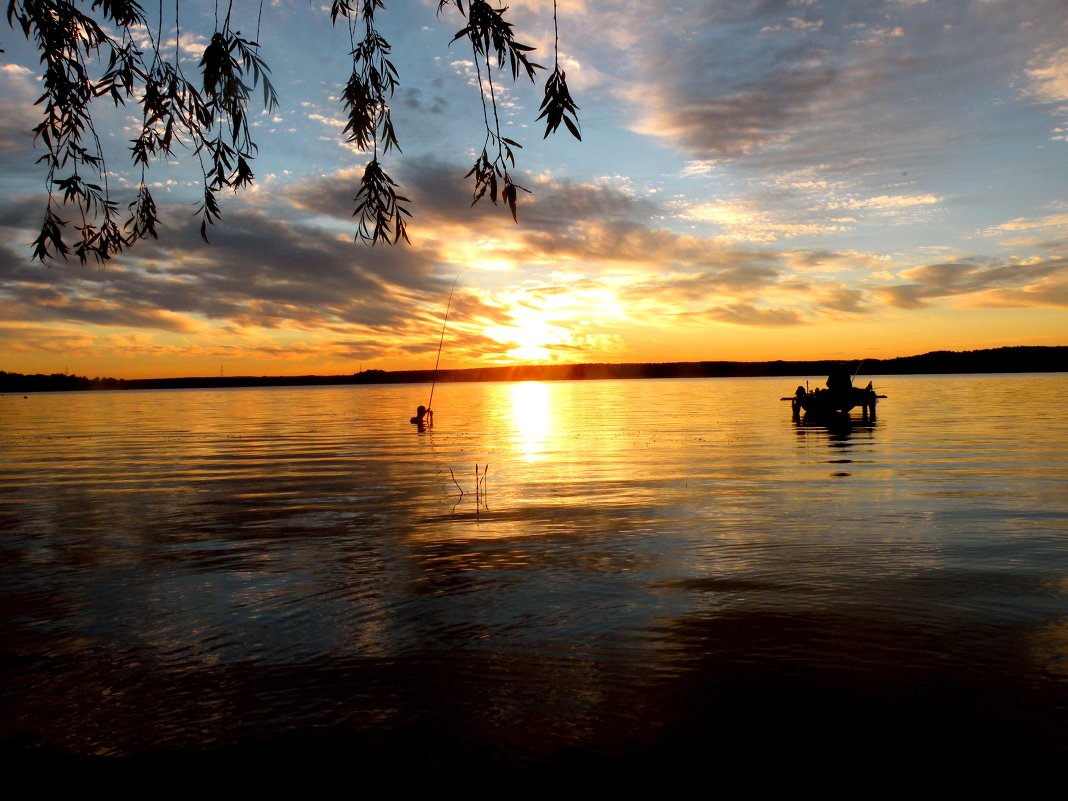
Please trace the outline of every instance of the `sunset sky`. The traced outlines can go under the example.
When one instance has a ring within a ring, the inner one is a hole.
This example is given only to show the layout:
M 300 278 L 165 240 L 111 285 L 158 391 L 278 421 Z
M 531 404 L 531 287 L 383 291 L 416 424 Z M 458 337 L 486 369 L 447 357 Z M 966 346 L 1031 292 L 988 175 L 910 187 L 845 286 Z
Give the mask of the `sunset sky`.
M 281 100 L 274 113 L 257 113 L 256 189 L 223 197 L 222 220 L 202 243 L 195 214 L 201 175 L 190 152 L 149 172 L 164 223 L 158 241 L 142 242 L 107 265 L 30 261 L 31 245 L 44 212 L 44 171 L 31 141 L 41 83 L 37 56 L 18 30 L 0 28 L 0 370 L 124 377 L 214 375 L 342 374 L 360 369 L 432 368 L 450 286 L 459 274 L 442 355 L 443 368 L 531 362 L 605 362 L 893 357 L 941 349 L 1068 344 L 1068 12 L 1063 0 L 819 2 L 559 0 L 561 57 L 579 112 L 581 144 L 562 131 L 545 141 L 537 117 L 542 87 L 495 78 L 507 135 L 521 143 L 514 177 L 532 193 L 519 198 L 519 222 L 484 200 L 472 208 L 468 172 L 485 135 L 470 48 L 449 40 L 463 24 L 454 7 L 437 16 L 437 0 L 388 0 L 378 25 L 391 44 L 401 83 L 391 106 L 403 153 L 387 156 L 386 165 L 412 202 L 411 246 L 354 245 L 353 200 L 366 157 L 344 140 L 345 113 L 338 98 L 351 64 L 348 31 L 331 27 L 327 4 L 278 0 L 264 4 L 259 41 Z M 116 201 L 125 209 L 138 177 L 126 149 L 139 119 L 134 104 L 112 113 L 101 103 L 100 126 Z M 518 39 L 538 47 L 534 60 L 552 67 L 552 5 L 541 0 L 510 2 Z M 214 26 L 214 4 L 184 0 L 178 46 L 187 73 L 193 73 Z M 235 27 L 253 38 L 259 4 L 234 0 Z M 174 5 L 167 2 L 163 29 L 174 41 Z

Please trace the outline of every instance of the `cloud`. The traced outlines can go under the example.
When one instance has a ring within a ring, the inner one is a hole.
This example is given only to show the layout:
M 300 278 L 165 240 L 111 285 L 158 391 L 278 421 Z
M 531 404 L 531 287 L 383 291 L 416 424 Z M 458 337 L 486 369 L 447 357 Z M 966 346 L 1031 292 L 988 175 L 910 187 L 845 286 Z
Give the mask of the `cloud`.
M 0 351 L 12 355 L 30 353 L 70 354 L 75 353 L 90 353 L 96 341 L 95 337 L 75 327 L 66 327 L 21 322 L 17 323 L 0 323 Z
M 448 111 L 449 105 L 446 99 L 436 93 L 429 96 L 417 87 L 405 87 L 397 91 L 397 103 L 408 110 L 422 114 L 444 115 Z
M 1019 217 L 1007 222 L 988 228 L 985 232 L 989 234 L 1003 233 L 1028 232 L 1036 230 L 1068 230 L 1068 212 L 1060 212 L 1039 218 Z
M 638 53 L 644 60 L 623 92 L 638 113 L 635 129 L 680 146 L 696 159 L 708 161 L 737 158 L 782 139 L 819 94 L 834 84 L 837 71 L 822 48 L 810 39 L 807 31 L 797 29 L 784 3 L 722 3 L 684 7 L 685 20 L 670 18 L 645 21 L 645 34 L 651 45 Z
M 425 155 L 400 162 L 395 176 L 413 203 L 412 247 L 354 247 L 351 209 L 362 168 L 351 168 L 227 202 L 222 223 L 210 231 L 212 246 L 200 245 L 197 222 L 186 208 L 161 208 L 168 222 L 159 241 L 146 241 L 105 268 L 31 265 L 8 245 L 0 251 L 0 314 L 42 333 L 51 329 L 64 342 L 81 326 L 96 351 L 148 356 L 252 358 L 299 363 L 432 362 L 444 302 L 456 271 L 465 272 L 453 300 L 449 324 L 449 359 L 454 363 L 509 361 L 519 354 L 544 353 L 547 359 L 589 360 L 599 354 L 628 352 L 624 331 L 636 326 L 695 332 L 711 323 L 778 330 L 875 312 L 881 304 L 904 310 L 956 298 L 969 304 L 1064 305 L 1064 259 L 1025 263 L 975 258 L 902 269 L 887 255 L 827 247 L 774 248 L 776 240 L 800 234 L 789 226 L 811 224 L 817 234 L 844 224 L 841 206 L 856 216 L 902 213 L 938 207 L 941 195 L 916 191 L 857 194 L 798 170 L 767 193 L 796 201 L 778 205 L 778 218 L 754 199 L 682 206 L 680 216 L 694 221 L 704 211 L 733 236 L 702 236 L 673 229 L 675 205 L 636 195 L 626 183 L 524 180 L 534 193 L 520 198 L 520 226 L 504 209 L 483 201 L 473 207 L 464 168 Z M 16 230 L 40 213 L 27 202 L 0 208 L 0 223 Z M 998 228 L 1006 235 L 1057 222 L 1056 214 L 1045 220 L 1018 218 Z M 808 220 L 793 211 L 822 190 L 828 194 L 823 207 Z
M 751 16 L 740 13 L 726 20 L 719 6 L 704 6 L 693 11 L 692 31 L 708 31 L 704 35 L 676 37 L 675 32 L 665 36 L 650 49 L 650 57 L 639 74 L 651 77 L 636 83 L 624 92 L 640 114 L 635 126 L 637 131 L 679 144 L 697 159 L 713 161 L 740 157 L 780 139 L 816 96 L 835 82 L 835 72 L 819 49 L 800 42 L 780 42 L 759 32 L 767 27 L 768 5 L 754 4 Z M 738 50 L 738 41 L 746 41 L 754 45 L 743 53 Z M 739 79 L 739 59 L 745 59 L 747 73 Z
M 224 220 L 209 232 L 211 246 L 199 243 L 198 222 L 184 209 L 160 208 L 171 224 L 161 229 L 160 239 L 144 241 L 103 268 L 60 262 L 46 269 L 5 245 L 0 252 L 0 310 L 5 318 L 64 327 L 75 325 L 182 335 L 182 351 L 191 357 L 213 352 L 221 338 L 230 344 L 229 355 L 257 353 L 266 358 L 303 357 L 376 359 L 418 357 L 433 349 L 433 340 L 455 268 L 441 256 L 436 226 L 456 227 L 467 206 L 431 205 L 423 219 L 430 233 L 424 245 L 370 248 L 354 245 L 350 234 L 337 232 L 333 214 L 349 223 L 343 203 L 351 202 L 336 176 L 318 181 L 308 181 L 273 199 L 241 196 L 224 209 Z M 455 354 L 478 360 L 488 344 L 480 330 L 488 321 L 511 322 L 509 312 L 460 285 L 454 298 L 450 326 Z M 169 353 L 174 344 L 131 342 L 125 332 L 122 353 L 141 349 L 145 356 Z M 24 223 L 30 203 L 19 211 L 7 207 L 7 223 Z M 516 228 L 510 218 L 481 209 L 473 214 Z M 99 348 L 118 354 L 117 345 L 96 343 Z M 300 346 L 297 336 L 307 336 L 307 346 Z M 284 202 L 294 201 L 287 214 Z
M 941 198 L 930 194 L 922 195 L 899 195 L 895 196 L 881 195 L 876 197 L 862 198 L 856 198 L 830 204 L 830 208 L 889 210 L 907 209 L 940 203 Z
M 681 151 L 701 164 L 729 163 L 745 170 L 775 172 L 819 164 L 824 175 L 875 188 L 904 169 L 916 174 L 937 169 L 948 141 L 967 151 L 981 139 L 973 132 L 994 129 L 1011 107 L 1015 80 L 1026 80 L 1032 96 L 1061 103 L 1068 92 L 1064 79 L 1063 5 L 1052 1 L 1023 4 L 969 3 L 806 5 L 785 2 L 725 3 L 684 5 L 678 13 L 650 18 L 642 8 L 628 24 L 640 26 L 647 46 L 625 56 L 639 61 L 619 82 L 634 114 L 632 128 Z
M 969 294 L 975 297 L 996 287 L 1025 289 L 1040 276 L 1034 268 L 1019 265 L 1001 270 L 981 262 L 908 269 L 889 283 L 885 277 L 895 266 L 886 255 L 821 248 L 774 251 L 752 244 L 759 229 L 776 231 L 775 223 L 758 217 L 754 206 L 749 208 L 757 220 L 740 220 L 752 227 L 748 245 L 739 246 L 722 239 L 681 234 L 656 225 L 664 210 L 651 202 L 610 186 L 562 183 L 535 186 L 536 194 L 528 201 L 522 227 L 505 220 L 510 236 L 493 236 L 502 215 L 488 203 L 474 209 L 462 206 L 463 191 L 453 170 L 441 163 L 415 162 L 409 175 L 411 195 L 419 200 L 417 222 L 429 228 L 430 253 L 450 254 L 449 231 L 473 242 L 470 253 L 491 262 L 545 265 L 543 273 L 525 267 L 524 274 L 545 280 L 568 264 L 581 279 L 567 278 L 558 293 L 608 292 L 624 311 L 616 317 L 636 322 L 664 315 L 709 317 L 734 324 L 783 326 L 848 314 L 871 314 L 878 300 L 898 308 L 919 307 L 937 298 Z M 941 198 L 933 194 L 903 193 L 853 198 L 853 210 L 876 214 L 892 214 L 936 206 Z M 516 318 L 513 297 L 498 308 L 491 324 L 509 326 Z M 548 284 L 526 297 L 551 321 Z M 1057 297 L 1053 291 L 1023 294 L 1015 302 L 1048 303 Z M 326 193 L 308 189 L 305 200 L 326 203 Z M 812 277 L 803 281 L 795 277 L 801 273 Z
M 854 250 L 831 250 L 824 248 L 782 251 L 780 255 L 786 266 L 786 272 L 794 276 L 817 273 L 828 275 L 839 273 L 848 272 L 864 275 L 873 275 L 879 272 L 885 272 L 892 263 L 891 257 L 885 255 L 862 252 Z
M 750 242 L 769 243 L 786 238 L 821 235 L 848 230 L 853 220 L 849 218 L 829 217 L 814 219 L 810 209 L 807 213 L 800 213 L 793 219 L 784 219 L 782 213 L 771 210 L 770 204 L 760 202 L 756 199 L 735 199 L 710 201 L 692 206 L 679 215 L 684 219 L 716 225 L 728 238 Z
M 980 233 L 985 236 L 1001 238 L 1003 246 L 1018 248 L 1030 248 L 1053 254 L 1059 254 L 1068 251 L 1068 212 L 1058 212 L 1040 217 L 1018 217 L 1007 222 L 986 228 Z
M 825 288 L 820 292 L 819 303 L 824 308 L 840 312 L 855 313 L 865 311 L 866 298 L 863 292 L 857 289 L 839 285 Z
M 0 155 L 6 156 L 21 153 L 32 148 L 33 135 L 32 130 L 40 121 L 39 112 L 34 105 L 40 92 L 35 76 L 28 68 L 15 64 L 10 63 L 0 65 L 0 97 L 3 97 L 4 112 L 0 115 Z
M 494 348 L 473 338 L 480 327 L 495 326 L 500 336 L 518 326 L 542 325 L 565 326 L 572 336 L 577 325 L 589 325 L 584 341 L 614 336 L 605 326 L 666 314 L 704 314 L 712 306 L 720 319 L 750 325 L 761 319 L 775 325 L 792 324 L 802 317 L 800 312 L 758 308 L 755 299 L 781 279 L 782 258 L 751 248 L 741 248 L 718 240 L 675 233 L 654 224 L 663 211 L 652 202 L 608 185 L 561 182 L 533 185 L 535 192 L 520 208 L 522 224 L 516 227 L 503 210 L 483 202 L 472 208 L 457 169 L 433 160 L 410 160 L 400 178 L 405 194 L 413 198 L 415 249 L 432 262 L 444 259 L 469 271 L 484 263 L 524 264 L 522 276 L 501 276 L 505 283 L 482 295 L 482 309 L 456 308 L 452 319 L 471 347 Z M 307 182 L 291 191 L 292 199 L 303 211 L 334 215 L 347 196 L 329 181 Z M 576 340 L 557 337 L 555 345 L 562 348 Z M 833 302 L 846 305 L 844 293 Z M 522 291 L 510 289 L 518 281 Z M 575 265 L 571 276 L 566 265 Z
M 533 194 L 520 193 L 518 226 L 503 205 L 494 206 L 487 197 L 472 205 L 472 184 L 464 179 L 466 169 L 426 157 L 409 159 L 397 170 L 398 192 L 409 198 L 413 218 L 408 227 L 417 253 L 429 261 L 462 265 L 466 269 L 487 269 L 495 263 L 508 265 L 508 269 L 558 265 L 560 259 L 612 260 L 649 257 L 648 247 L 670 242 L 671 236 L 650 230 L 647 223 L 660 212 L 656 204 L 605 184 L 561 182 L 539 183 L 525 181 Z M 304 213 L 337 219 L 352 227 L 351 210 L 362 170 L 357 168 L 316 180 L 303 181 L 286 191 L 286 198 Z M 390 259 L 390 253 L 377 258 Z
M 711 318 L 719 321 L 743 326 L 776 327 L 797 325 L 803 321 L 800 313 L 793 309 L 771 308 L 759 308 L 750 304 L 739 303 L 727 306 L 710 309 L 704 313 Z
M 180 48 L 183 61 L 199 61 L 207 48 L 207 36 L 202 34 L 190 33 L 182 33 L 179 38 L 177 43 Z M 167 46 L 174 47 L 176 41 L 172 39 Z
M 160 240 L 145 241 L 104 268 L 60 263 L 47 270 L 8 250 L 4 254 L 3 297 L 18 305 L 25 318 L 76 321 L 104 325 L 189 330 L 193 318 L 231 322 L 239 327 L 280 328 L 311 330 L 349 325 L 354 320 L 367 327 L 392 328 L 411 317 L 410 303 L 427 298 L 436 285 L 427 278 L 431 267 L 415 251 L 400 249 L 372 251 L 356 248 L 350 240 L 322 230 L 276 220 L 241 205 L 227 211 L 223 224 L 211 232 L 212 245 L 197 246 L 197 221 L 185 215 L 185 224 L 162 230 Z
M 1026 73 L 1028 79 L 1027 94 L 1040 102 L 1057 103 L 1068 103 L 1068 45 L 1055 49 L 1050 49 L 1032 58 Z
M 345 128 L 347 124 L 347 120 L 338 116 L 332 117 L 316 112 L 312 112 L 305 115 L 308 120 L 318 123 L 330 129 L 331 138 L 336 138 L 340 144 L 343 140 L 341 138 L 341 133 Z
M 925 265 L 902 271 L 901 278 L 908 283 L 878 287 L 875 293 L 892 306 L 904 309 L 913 309 L 928 305 L 932 300 L 950 298 L 968 298 L 973 305 L 998 306 L 1003 304 L 1037 306 L 1063 306 L 1066 295 L 1065 289 L 1068 284 L 1068 258 L 1063 257 L 1020 264 L 973 260 Z
M 192 332 L 197 328 L 189 319 L 168 310 L 156 308 L 143 304 L 133 305 L 109 299 L 100 299 L 85 297 L 71 297 L 56 290 L 52 287 L 36 287 L 28 286 L 20 294 L 19 301 L 8 303 L 0 302 L 0 308 L 5 318 L 29 321 L 43 321 L 56 319 L 68 322 L 180 332 Z

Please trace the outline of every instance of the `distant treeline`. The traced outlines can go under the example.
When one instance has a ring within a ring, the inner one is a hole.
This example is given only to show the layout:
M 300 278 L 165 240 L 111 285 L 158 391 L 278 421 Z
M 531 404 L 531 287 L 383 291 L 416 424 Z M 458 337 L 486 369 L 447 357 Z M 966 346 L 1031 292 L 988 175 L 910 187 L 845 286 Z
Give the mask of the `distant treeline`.
M 103 389 L 215 388 L 238 387 L 359 384 L 427 383 L 503 381 L 629 379 L 705 377 L 824 376 L 834 367 L 846 364 L 852 373 L 859 366 L 862 375 L 1058 372 L 1068 370 L 1068 346 L 1043 347 L 1018 346 L 961 352 L 937 351 L 915 356 L 845 362 L 837 360 L 746 362 L 714 361 L 662 363 L 535 365 L 440 370 L 437 374 L 432 370 L 383 371 L 374 369 L 344 376 L 202 377 L 151 379 L 88 378 L 63 374 L 25 375 L 0 371 L 0 392 L 69 391 Z

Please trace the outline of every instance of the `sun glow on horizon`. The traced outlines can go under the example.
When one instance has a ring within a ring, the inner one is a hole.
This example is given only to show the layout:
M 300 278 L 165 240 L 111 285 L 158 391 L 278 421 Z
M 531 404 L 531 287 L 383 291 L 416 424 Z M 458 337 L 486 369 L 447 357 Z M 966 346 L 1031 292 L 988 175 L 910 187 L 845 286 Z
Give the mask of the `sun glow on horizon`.
M 569 334 L 563 329 L 550 325 L 543 321 L 530 320 L 514 326 L 491 326 L 484 331 L 487 336 L 503 344 L 511 344 L 515 345 L 505 352 L 508 359 L 521 363 L 538 363 L 553 360 L 552 346 L 562 344 L 569 338 Z
M 597 358 L 597 354 L 612 337 L 608 330 L 627 318 L 623 303 L 613 288 L 602 286 L 567 287 L 554 284 L 525 288 L 521 291 L 508 294 L 496 301 L 505 311 L 508 321 L 486 326 L 481 333 L 504 346 L 503 358 L 516 363 L 537 363 L 570 361 Z

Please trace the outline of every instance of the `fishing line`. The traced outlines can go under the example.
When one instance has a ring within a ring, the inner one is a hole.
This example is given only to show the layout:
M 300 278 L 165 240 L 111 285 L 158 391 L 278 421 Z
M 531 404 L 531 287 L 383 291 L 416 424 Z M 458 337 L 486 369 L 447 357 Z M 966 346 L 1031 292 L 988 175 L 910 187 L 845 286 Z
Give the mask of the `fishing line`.
M 451 306 L 451 302 L 457 281 L 461 273 L 458 273 L 451 287 L 439 341 L 439 346 L 434 371 L 434 377 L 431 391 L 427 406 L 428 412 L 432 407 L 432 402 L 438 370 L 444 335 Z

